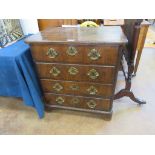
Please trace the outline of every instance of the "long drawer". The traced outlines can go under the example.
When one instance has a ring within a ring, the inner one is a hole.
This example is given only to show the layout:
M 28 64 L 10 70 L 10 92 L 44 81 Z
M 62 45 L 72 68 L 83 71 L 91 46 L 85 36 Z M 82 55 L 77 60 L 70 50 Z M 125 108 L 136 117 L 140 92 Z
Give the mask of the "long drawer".
M 45 93 L 44 96 L 46 104 L 57 105 L 71 107 L 79 108 L 84 109 L 98 110 L 105 111 L 110 111 L 111 107 L 111 101 L 108 99 L 93 98 L 87 97 L 75 96 L 67 95 L 63 95 L 49 94 Z
M 47 92 L 50 93 L 56 93 L 65 94 L 76 95 L 93 96 L 97 97 L 108 98 L 112 96 L 113 90 L 113 85 L 109 84 L 92 83 L 86 82 L 80 82 L 68 81 L 54 80 L 50 80 L 42 79 L 41 82 L 42 88 L 45 93 Z
M 61 62 L 65 63 L 86 64 L 95 64 L 112 65 L 116 65 L 118 56 L 118 47 L 112 46 L 107 46 L 99 45 L 95 46 L 91 45 L 73 45 L 75 46 L 69 45 L 32 45 L 31 48 L 32 53 L 34 61 L 45 62 Z
M 108 84 L 109 84 L 113 83 L 115 76 L 115 67 L 111 66 L 111 67 L 92 65 L 80 65 L 66 64 L 48 63 L 37 63 L 36 65 L 39 77 L 41 78 L 45 78 L 59 80 L 77 81 L 94 82 L 102 82 Z

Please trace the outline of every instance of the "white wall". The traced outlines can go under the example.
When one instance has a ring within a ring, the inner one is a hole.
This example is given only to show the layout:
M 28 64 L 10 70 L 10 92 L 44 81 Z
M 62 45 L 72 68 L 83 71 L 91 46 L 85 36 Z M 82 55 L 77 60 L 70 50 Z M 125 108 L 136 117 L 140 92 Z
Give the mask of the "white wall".
M 39 32 L 38 24 L 37 19 L 20 19 L 21 26 L 23 30 L 24 35 L 30 34 L 34 34 L 38 32 Z

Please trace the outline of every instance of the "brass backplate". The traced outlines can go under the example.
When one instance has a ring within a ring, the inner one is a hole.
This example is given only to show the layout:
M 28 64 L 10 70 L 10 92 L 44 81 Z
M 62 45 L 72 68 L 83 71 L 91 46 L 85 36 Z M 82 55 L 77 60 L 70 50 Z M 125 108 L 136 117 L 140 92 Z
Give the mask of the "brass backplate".
M 58 92 L 62 90 L 63 88 L 63 86 L 61 84 L 57 83 L 56 82 L 53 86 L 53 89 Z
M 70 67 L 68 70 L 68 73 L 71 75 L 75 75 L 79 73 L 77 72 L 79 72 L 77 68 L 73 67 Z
M 92 95 L 93 95 L 97 94 L 98 90 L 97 91 L 96 87 L 92 86 L 90 86 L 87 90 L 88 93 Z
M 51 74 L 56 77 L 57 76 L 61 73 L 61 71 L 55 67 L 54 67 L 50 70 L 50 74 Z
M 75 47 L 71 46 L 67 49 L 67 52 L 66 53 L 70 56 L 75 56 L 78 52 Z
M 95 79 L 99 76 L 99 74 L 95 69 L 91 69 L 87 74 L 90 78 L 94 80 Z
M 58 52 L 54 49 L 53 48 L 49 48 L 46 54 L 50 57 L 48 58 L 56 58 L 58 56 Z
M 92 109 L 94 109 L 96 106 L 96 102 L 93 100 L 91 100 L 87 102 L 88 107 Z
M 92 50 L 88 53 L 88 57 L 92 60 L 98 60 L 101 56 L 99 52 L 98 53 L 98 49 L 97 51 L 94 47 L 94 49 L 90 49 Z
M 56 103 L 61 104 L 63 104 L 65 100 L 64 101 L 63 97 L 57 97 L 56 99 Z

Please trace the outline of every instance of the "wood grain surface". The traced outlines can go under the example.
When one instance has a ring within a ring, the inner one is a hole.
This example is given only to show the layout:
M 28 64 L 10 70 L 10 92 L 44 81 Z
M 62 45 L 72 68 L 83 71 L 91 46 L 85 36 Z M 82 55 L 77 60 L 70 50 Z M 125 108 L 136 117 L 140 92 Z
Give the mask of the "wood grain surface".
M 76 96 L 66 95 L 59 95 L 55 94 L 45 93 L 45 100 L 47 104 L 57 105 L 62 106 L 73 107 L 85 109 L 97 110 L 106 111 L 110 111 L 111 107 L 111 101 L 108 99 L 93 98 L 87 97 L 78 96 L 74 97 Z M 92 100 L 95 101 L 96 105 L 94 108 L 90 108 L 87 103 Z M 64 102 L 61 104 L 57 103 L 56 100 L 59 96 L 60 97 L 64 99 Z M 79 103 L 73 103 L 73 99 L 75 99 L 75 98 L 79 100 Z
M 51 63 L 37 63 L 36 65 L 39 77 L 43 79 L 43 78 L 48 79 L 63 80 L 74 81 L 97 82 L 101 82 L 107 84 L 112 84 L 114 80 L 115 67 L 111 67 L 88 65 L 81 65 L 69 64 Z M 87 75 L 90 70 L 91 70 L 94 69 L 98 72 L 99 76 L 95 79 L 92 79 Z M 50 72 L 53 67 L 56 67 L 60 72 L 61 73 L 57 76 L 53 76 Z M 77 68 L 78 72 L 76 75 L 72 75 L 68 72 L 71 66 L 72 67 Z
M 32 54 L 35 61 L 44 62 L 59 62 L 68 63 L 87 64 L 94 64 L 111 65 L 115 65 L 117 64 L 118 54 L 118 47 L 113 46 L 93 45 L 71 45 L 73 44 L 67 45 L 56 45 L 58 44 L 50 45 L 37 45 L 35 44 L 31 46 L 31 48 Z M 100 55 L 100 57 L 99 58 L 95 60 L 90 60 L 92 59 L 88 56 L 92 49 L 96 49 Z M 58 54 L 55 58 L 50 58 L 47 54 L 47 53 L 50 48 L 54 49 Z M 67 54 L 67 51 L 69 47 L 73 47 L 77 50 L 77 54 L 76 54 L 73 56 Z
M 72 43 L 73 44 L 97 44 L 101 44 L 120 45 L 125 44 L 128 42 L 126 37 L 123 32 L 120 26 L 104 26 L 102 27 L 96 27 L 98 28 L 90 27 L 91 28 L 85 27 L 56 27 L 47 29 L 35 35 L 33 35 L 25 39 L 25 42 L 31 44 L 40 44 L 51 43 L 55 43 L 64 44 L 62 43 L 68 44 Z
M 42 87 L 44 92 L 47 93 L 54 93 L 63 94 L 78 95 L 95 97 L 108 98 L 112 96 L 113 89 L 113 85 L 109 84 L 92 83 L 88 82 L 78 82 L 70 81 L 54 80 L 42 79 L 41 82 Z M 97 91 L 96 94 L 90 94 L 89 91 L 88 91 L 91 86 L 93 86 L 95 87 Z M 55 89 L 54 85 L 58 84 L 62 87 L 61 88 L 60 90 Z

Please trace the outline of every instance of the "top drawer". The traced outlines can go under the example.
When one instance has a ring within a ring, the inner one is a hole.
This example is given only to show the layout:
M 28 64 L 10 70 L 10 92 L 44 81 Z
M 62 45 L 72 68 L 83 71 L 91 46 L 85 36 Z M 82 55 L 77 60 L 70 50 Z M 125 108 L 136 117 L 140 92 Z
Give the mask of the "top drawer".
M 95 64 L 112 65 L 116 65 L 118 56 L 118 47 L 116 46 L 110 46 L 96 45 L 52 45 L 48 44 L 44 45 L 35 45 L 35 44 L 31 46 L 32 55 L 34 60 L 40 62 L 57 62 L 81 64 L 81 63 L 86 64 Z

